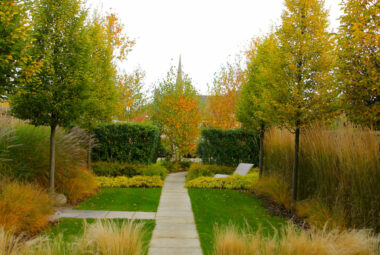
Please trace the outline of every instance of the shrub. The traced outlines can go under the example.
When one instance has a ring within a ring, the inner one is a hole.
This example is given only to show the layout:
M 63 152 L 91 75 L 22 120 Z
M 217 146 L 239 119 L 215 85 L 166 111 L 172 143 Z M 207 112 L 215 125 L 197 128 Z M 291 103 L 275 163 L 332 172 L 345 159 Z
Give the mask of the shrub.
M 185 186 L 187 188 L 208 188 L 225 189 L 248 190 L 252 187 L 252 182 L 256 181 L 258 177 L 258 173 L 252 173 L 254 174 L 249 174 L 245 176 L 237 175 L 235 175 L 223 178 L 204 177 L 200 177 L 187 182 Z
M 331 130 L 323 126 L 315 126 L 308 129 L 302 130 L 299 163 L 299 200 L 309 199 L 321 201 L 330 211 L 338 208 L 344 212 L 344 217 L 348 227 L 370 227 L 380 232 L 380 198 L 379 194 L 380 172 L 380 138 L 375 131 L 352 126 L 342 127 Z M 294 146 L 293 135 L 286 130 L 272 129 L 266 136 L 265 146 L 266 150 L 265 161 L 265 172 L 278 175 L 290 186 L 292 182 L 293 150 Z
M 259 151 L 258 142 L 258 136 L 240 129 L 229 130 L 211 129 L 203 129 L 201 135 L 201 141 L 198 145 L 197 149 L 197 153 L 202 159 L 203 163 L 211 164 L 224 165 L 236 167 L 240 162 L 251 163 L 258 165 L 258 155 Z
M 47 193 L 37 186 L 32 184 L 25 184 L 18 182 L 11 182 L 3 180 L 0 184 L 0 226 L 4 227 L 5 230 L 11 230 L 17 233 L 24 232 L 33 233 L 37 232 L 48 224 L 48 217 L 53 213 L 52 202 Z
M 191 162 L 183 161 L 177 161 L 165 160 L 158 163 L 163 166 L 167 169 L 168 172 L 173 173 L 183 171 L 187 171 L 191 164 Z
M 137 175 L 141 175 L 143 171 L 143 165 L 139 165 L 127 163 L 112 162 L 108 162 L 101 161 L 93 163 L 92 168 L 93 172 L 98 176 L 110 176 L 108 177 L 125 176 L 132 177 Z
M 154 164 L 152 165 L 148 165 L 143 168 L 142 172 L 144 176 L 160 176 L 163 181 L 166 178 L 167 174 L 167 169 L 164 167 L 158 164 Z
M 100 125 L 94 131 L 95 136 L 98 141 L 98 145 L 93 150 L 93 159 L 97 161 L 113 161 L 135 163 L 143 163 L 147 164 L 151 163 L 155 163 L 158 156 L 158 152 L 160 141 L 160 132 L 158 127 L 149 124 L 121 123 L 114 124 Z
M 209 165 L 197 164 L 193 164 L 189 169 L 188 173 L 187 174 L 187 180 L 191 180 L 200 177 L 205 176 L 212 177 L 216 174 L 227 174 L 229 175 L 233 173 L 235 169 L 232 167 L 227 166 Z
M 123 176 L 119 176 L 117 177 L 96 177 L 96 179 L 100 187 L 127 187 L 125 188 L 132 187 L 161 187 L 163 186 L 163 182 L 159 176 L 135 176 L 131 178 L 130 178 Z
M 147 176 L 159 176 L 164 180 L 167 174 L 167 169 L 163 166 L 159 164 L 152 164 L 148 165 L 138 164 L 125 163 L 113 162 L 106 162 L 100 161 L 93 164 L 92 169 L 94 173 L 98 176 L 102 176 L 113 177 L 122 176 L 131 177 L 140 175 Z
M 231 224 L 227 226 L 216 228 L 215 233 L 214 255 L 246 255 L 255 254 L 259 255 L 272 254 L 280 255 L 299 254 L 338 255 L 374 255 L 379 253 L 380 237 L 367 230 L 346 230 L 348 231 L 333 230 L 329 231 L 325 230 L 300 230 L 295 226 L 290 223 L 283 228 L 279 234 L 272 237 L 267 237 L 260 229 L 255 232 L 239 229 Z

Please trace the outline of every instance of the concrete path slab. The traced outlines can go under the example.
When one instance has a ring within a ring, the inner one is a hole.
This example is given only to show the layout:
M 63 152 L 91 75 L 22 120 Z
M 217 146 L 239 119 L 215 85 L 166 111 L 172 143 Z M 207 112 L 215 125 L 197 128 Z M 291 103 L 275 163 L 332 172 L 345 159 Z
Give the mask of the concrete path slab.
M 185 172 L 170 174 L 165 180 L 156 217 L 156 224 L 150 244 L 149 255 L 202 255 L 202 252 L 198 235 L 194 221 L 194 217 L 191 206 L 191 202 L 186 189 L 184 188 L 185 180 Z
M 156 219 L 156 212 L 146 212 L 124 211 L 110 211 L 88 210 L 75 210 L 70 207 L 66 208 L 57 208 L 55 214 L 49 219 L 54 222 L 60 218 L 92 218 L 97 219 L 101 218 L 114 219 L 142 219 L 140 220 L 149 219 Z

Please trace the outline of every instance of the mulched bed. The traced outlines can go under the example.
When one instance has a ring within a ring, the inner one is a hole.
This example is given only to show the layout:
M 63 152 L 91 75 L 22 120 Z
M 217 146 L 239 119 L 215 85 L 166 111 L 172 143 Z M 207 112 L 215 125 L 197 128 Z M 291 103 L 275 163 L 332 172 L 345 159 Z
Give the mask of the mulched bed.
M 281 216 L 290 220 L 296 225 L 303 229 L 310 229 L 310 225 L 305 221 L 305 219 L 299 216 L 293 212 L 287 209 L 283 206 L 276 203 L 267 197 L 259 194 L 255 194 L 256 197 L 260 199 L 261 202 L 263 207 L 270 211 L 270 212 L 272 216 Z

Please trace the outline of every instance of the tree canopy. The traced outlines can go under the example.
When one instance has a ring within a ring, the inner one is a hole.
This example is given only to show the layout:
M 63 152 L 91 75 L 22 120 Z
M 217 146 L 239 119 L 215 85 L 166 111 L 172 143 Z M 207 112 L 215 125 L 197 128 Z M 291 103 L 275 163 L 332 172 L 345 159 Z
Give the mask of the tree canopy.
M 179 70 L 176 74 L 172 66 L 166 78 L 159 83 L 154 92 L 154 96 L 151 108 L 152 119 L 161 129 L 164 136 L 166 136 L 168 144 L 167 148 L 171 154 L 178 159 L 187 154 L 195 152 L 196 146 L 196 141 L 200 133 L 200 128 L 201 118 L 199 110 L 199 98 L 195 89 L 191 83 L 191 81 L 187 74 L 183 75 L 181 69 L 181 63 L 179 66 Z

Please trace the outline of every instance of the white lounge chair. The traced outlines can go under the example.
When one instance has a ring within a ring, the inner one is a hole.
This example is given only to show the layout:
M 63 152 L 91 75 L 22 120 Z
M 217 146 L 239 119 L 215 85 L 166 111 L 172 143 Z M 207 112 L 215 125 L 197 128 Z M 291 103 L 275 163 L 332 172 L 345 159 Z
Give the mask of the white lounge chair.
M 243 176 L 247 174 L 253 166 L 253 164 L 245 163 L 240 163 L 234 172 L 233 175 L 238 174 Z M 217 174 L 213 177 L 216 178 L 224 178 L 230 176 L 230 175 L 221 174 Z

